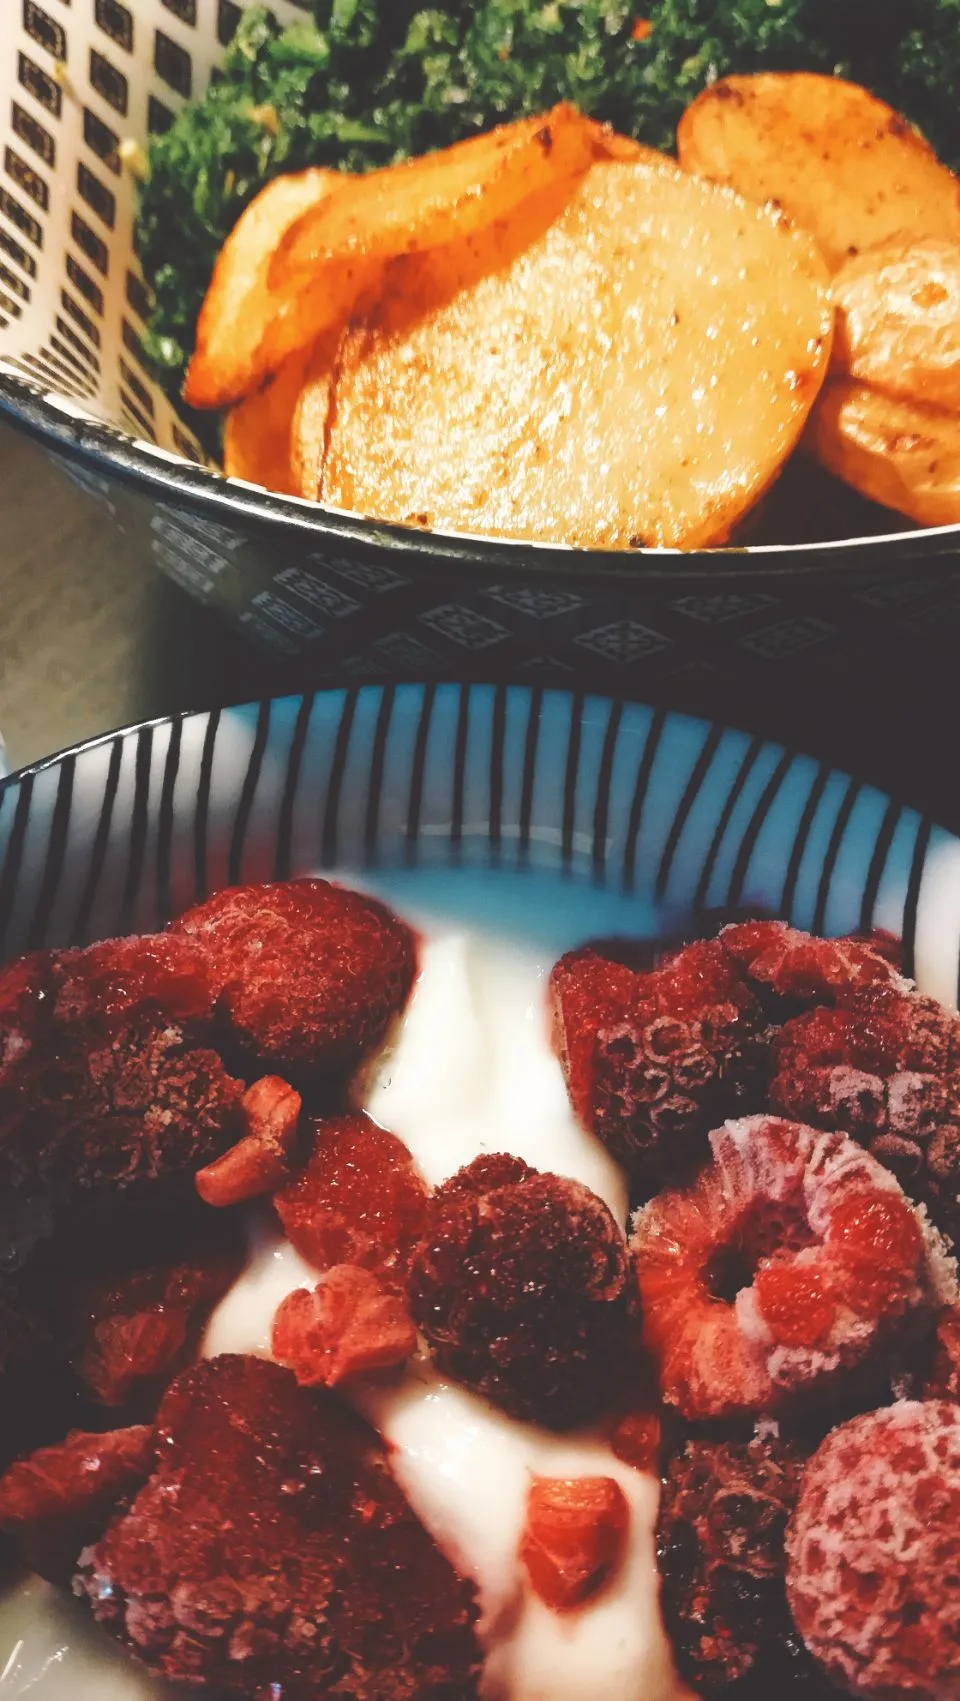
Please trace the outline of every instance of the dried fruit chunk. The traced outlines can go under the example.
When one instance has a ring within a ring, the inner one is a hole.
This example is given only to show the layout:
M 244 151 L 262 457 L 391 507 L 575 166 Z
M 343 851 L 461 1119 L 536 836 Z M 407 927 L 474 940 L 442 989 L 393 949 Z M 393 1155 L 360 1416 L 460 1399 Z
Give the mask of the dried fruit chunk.
M 188 939 L 161 936 L 107 941 L 82 951 L 45 953 L 3 977 L 7 990 L 0 992 L 0 1183 L 26 1198 L 41 1197 L 56 1206 L 91 1196 L 113 1200 L 116 1190 L 141 1196 L 182 1185 L 197 1166 L 217 1155 L 238 1136 L 243 1085 L 227 1074 L 219 1056 L 206 1045 L 214 1001 L 206 955 Z
M 943 1242 L 882 1166 L 848 1138 L 763 1116 L 728 1123 L 709 1136 L 714 1160 L 688 1190 L 663 1193 L 636 1214 L 632 1241 L 647 1344 L 659 1362 L 663 1397 L 690 1420 L 717 1419 L 789 1408 L 831 1389 L 838 1379 L 871 1364 L 884 1366 L 895 1337 L 912 1325 L 918 1332 L 956 1292 L 956 1270 Z
M 926 1204 L 935 1222 L 953 1237 L 960 1227 L 960 1020 L 931 999 L 916 993 L 879 985 L 846 993 L 839 1008 L 815 1010 L 789 1020 L 774 1041 L 770 1101 L 772 1108 L 818 1127 L 845 1130 L 895 1173 L 910 1196 Z
M 579 1182 L 530 1170 L 522 1161 L 499 1156 L 479 1159 L 434 1192 L 427 1230 L 411 1264 L 407 1291 L 411 1312 L 441 1371 L 482 1394 L 514 1416 L 562 1428 L 587 1419 L 612 1403 L 628 1364 L 630 1265 L 623 1235 L 604 1203 Z
M 65 1581 L 71 1574 L 87 1541 L 100 1532 L 122 1499 L 140 1487 L 151 1471 L 156 1450 L 153 1428 L 140 1425 L 99 1435 L 73 1431 L 62 1443 L 42 1449 L 11 1466 L 0 1481 L 0 1529 L 14 1539 L 20 1559 L 32 1569 L 52 1581 Z
M 228 1355 L 198 1365 L 171 1385 L 158 1415 L 158 1456 L 154 1473 L 134 1501 L 85 1557 L 80 1580 L 98 1620 L 157 1675 L 239 1697 L 282 1695 L 286 1701 L 309 1701 L 337 1690 L 357 1701 L 445 1701 L 475 1698 L 480 1664 L 474 1589 L 453 1570 L 416 1518 L 390 1473 L 386 1451 L 373 1433 L 326 1390 L 301 1390 L 290 1372 L 265 1360 Z
M 683 168 L 733 188 L 757 203 L 777 202 L 788 216 L 811 232 L 834 270 L 849 256 L 900 233 L 960 239 L 960 184 L 906 120 L 862 87 L 835 77 L 805 73 L 764 73 L 718 79 L 692 102 L 681 120 L 676 143 Z
M 172 931 L 190 937 L 207 957 L 220 1010 L 229 1023 L 234 1037 L 264 1066 L 298 1082 L 350 1073 L 383 1042 L 391 1023 L 406 1003 L 416 970 L 415 938 L 410 929 L 378 901 L 321 879 L 305 879 L 282 883 L 224 889 L 180 917 Z
M 594 1598 L 612 1582 L 622 1562 L 626 1546 L 630 1514 L 628 1502 L 618 1482 L 610 1477 L 537 1478 L 529 1490 L 519 1554 L 535 1593 L 555 1613 L 570 1613 Z
M 794 1620 L 810 1651 L 841 1689 L 877 1701 L 901 1694 L 932 1700 L 956 1693 L 960 1680 L 960 1650 L 955 1629 L 960 1618 L 960 1408 L 950 1402 L 904 1402 L 856 1418 L 831 1432 L 807 1464 L 787 1536 L 787 1594 Z
M 244 1138 L 212 1164 L 197 1172 L 195 1183 L 198 1194 L 207 1204 L 218 1207 L 235 1205 L 276 1189 L 289 1177 L 302 1101 L 299 1094 L 278 1076 L 265 1076 L 248 1088 L 242 1102 L 244 1124 L 248 1131 Z
M 797 1449 L 776 1438 L 746 1442 L 691 1441 L 670 1460 L 664 1477 L 656 1537 L 663 1617 L 681 1675 L 703 1695 L 726 1695 L 731 1685 L 752 1679 L 749 1694 L 766 1698 L 787 1691 L 811 1701 L 817 1688 L 814 1673 L 791 1623 L 785 1597 L 784 1531 L 799 1492 L 803 1459 Z
M 757 999 L 719 940 L 692 944 L 650 972 L 640 972 L 591 950 L 569 953 L 554 966 L 551 981 L 555 1048 L 563 1066 L 574 1111 L 619 1160 L 628 1165 L 638 1187 L 653 1191 L 668 1178 L 702 1161 L 707 1130 L 757 1098 L 762 1090 L 767 1023 Z
M 296 1289 L 284 1299 L 275 1315 L 272 1334 L 273 1357 L 293 1370 L 301 1386 L 333 1386 L 352 1377 L 365 1375 L 402 1364 L 416 1348 L 416 1331 L 400 1297 L 383 1288 L 371 1271 L 358 1266 L 334 1266 L 314 1290 Z
M 309 1155 L 302 1171 L 278 1191 L 273 1202 L 287 1235 L 304 1258 L 321 1270 L 342 1264 L 357 1264 L 374 1271 L 390 1286 L 401 1284 L 413 1249 L 426 1225 L 428 1192 L 404 1143 L 361 1112 L 311 1123 L 309 1133 Z

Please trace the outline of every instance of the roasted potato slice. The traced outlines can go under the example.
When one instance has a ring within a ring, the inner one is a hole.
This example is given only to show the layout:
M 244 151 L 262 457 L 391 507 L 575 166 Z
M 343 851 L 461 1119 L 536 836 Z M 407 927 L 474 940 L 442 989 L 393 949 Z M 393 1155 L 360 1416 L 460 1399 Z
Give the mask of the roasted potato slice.
M 296 407 L 303 390 L 309 357 L 301 352 L 293 357 L 262 387 L 234 407 L 227 416 L 224 435 L 224 471 L 227 476 L 243 479 L 282 494 L 301 494 L 293 468 L 293 426 Z
M 263 338 L 279 307 L 267 284 L 271 257 L 286 230 L 311 206 L 323 201 L 341 182 L 341 173 L 313 169 L 275 179 L 267 185 L 247 207 L 221 250 L 198 321 L 195 351 L 189 367 L 183 393 L 187 404 L 201 409 L 227 406 L 255 390 L 273 367 L 264 366 L 259 358 Z
M 296 494 L 314 500 L 318 498 L 331 416 L 337 355 L 342 333 L 328 334 L 313 349 L 302 373 L 302 379 L 293 412 L 291 446 L 291 467 Z
M 679 160 L 684 169 L 726 185 L 757 202 L 774 201 L 815 236 L 832 270 L 849 257 L 897 234 L 960 241 L 960 183 L 902 116 L 862 88 L 837 78 L 803 73 L 764 73 L 723 78 L 698 96 L 680 120 L 677 143 Z
M 798 437 L 827 367 L 832 330 L 827 272 L 812 240 L 767 211 L 686 173 L 660 155 L 630 163 L 597 162 L 576 185 L 556 185 L 525 207 L 524 219 L 493 225 L 457 244 L 391 263 L 377 307 L 348 329 L 339 354 L 336 399 L 321 486 L 324 501 L 374 517 L 421 525 L 591 546 L 660 545 L 692 548 L 721 541 L 772 480 Z
M 907 516 L 925 527 L 960 523 L 960 417 L 946 411 L 891 397 L 853 380 L 830 383 L 822 393 L 806 433 L 805 445 L 830 472 L 870 499 Z
M 571 104 L 562 103 L 546 114 L 510 123 L 437 152 L 411 159 L 348 182 L 304 213 L 285 234 L 270 265 L 270 282 L 279 290 L 328 263 L 357 256 L 380 259 L 419 252 L 467 235 L 500 218 L 510 218 L 521 203 L 556 181 L 585 171 L 594 158 L 623 140 L 582 116 Z
M 906 239 L 894 239 L 848 261 L 833 281 L 833 297 L 838 318 L 831 367 L 839 375 L 853 377 L 891 395 L 960 412 L 960 245 L 931 238 L 917 242 Z

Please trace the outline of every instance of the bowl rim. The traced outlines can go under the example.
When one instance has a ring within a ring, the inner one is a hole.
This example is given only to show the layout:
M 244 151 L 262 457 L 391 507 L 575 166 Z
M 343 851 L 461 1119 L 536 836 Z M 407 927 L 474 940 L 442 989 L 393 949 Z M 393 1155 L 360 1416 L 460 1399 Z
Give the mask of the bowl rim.
M 656 586 L 716 585 L 728 580 L 763 582 L 783 577 L 832 578 L 837 574 L 895 573 L 919 560 L 927 568 L 949 570 L 960 555 L 960 523 L 815 543 L 743 545 L 689 551 L 651 547 L 623 550 L 585 550 L 561 545 L 424 530 L 375 520 L 270 491 L 199 464 L 96 418 L 79 404 L 26 377 L 0 353 L 0 418 L 20 429 L 53 453 L 166 505 L 173 503 L 217 523 L 282 534 L 322 559 L 324 547 L 384 552 L 414 571 L 455 567 L 469 577 L 489 585 L 491 573 L 523 581 L 541 579 L 620 593 Z

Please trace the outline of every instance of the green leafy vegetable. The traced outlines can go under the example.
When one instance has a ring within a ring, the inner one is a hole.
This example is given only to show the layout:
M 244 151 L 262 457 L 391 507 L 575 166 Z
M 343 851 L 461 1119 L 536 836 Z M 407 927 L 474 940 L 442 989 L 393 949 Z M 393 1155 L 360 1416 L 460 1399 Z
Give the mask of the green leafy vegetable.
M 960 117 L 954 92 L 960 81 L 960 0 L 754 0 L 474 0 L 451 0 L 428 8 L 408 0 L 315 0 L 315 18 L 284 29 L 259 5 L 246 12 L 208 92 L 180 113 L 167 133 L 151 140 L 149 177 L 142 190 L 137 237 L 143 268 L 156 300 L 146 349 L 171 395 L 178 392 L 192 347 L 195 323 L 219 248 L 244 208 L 269 178 L 316 163 L 358 172 L 438 147 L 564 99 L 657 147 L 672 148 L 677 121 L 689 101 L 708 83 L 730 72 L 809 69 L 845 75 L 865 84 L 919 124 L 949 164 L 960 164 Z

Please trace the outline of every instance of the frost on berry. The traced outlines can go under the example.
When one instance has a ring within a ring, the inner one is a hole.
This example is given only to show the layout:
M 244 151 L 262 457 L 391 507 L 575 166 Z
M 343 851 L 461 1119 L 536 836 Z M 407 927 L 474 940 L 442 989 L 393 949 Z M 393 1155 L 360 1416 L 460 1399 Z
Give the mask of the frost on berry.
M 624 1237 L 605 1204 L 579 1182 L 530 1170 L 517 1159 L 485 1157 L 466 1167 L 434 1193 L 426 1233 L 413 1258 L 407 1288 L 411 1312 L 441 1372 L 482 1394 L 514 1416 L 563 1428 L 594 1416 L 613 1403 L 629 1358 L 630 1268 Z
M 475 1696 L 480 1665 L 474 1588 L 457 1574 L 420 1524 L 392 1476 L 386 1450 L 373 1432 L 324 1389 L 301 1389 L 290 1372 L 264 1359 L 227 1355 L 198 1364 L 172 1384 L 159 1411 L 156 1468 L 127 1511 L 116 1517 L 97 1544 L 84 1555 L 80 1581 L 97 1619 L 158 1676 L 228 1696 L 314 1701 L 317 1696 L 339 1694 L 360 1701 L 468 1701 Z
M 785 1598 L 784 1533 L 799 1491 L 803 1456 L 789 1444 L 773 1437 L 743 1442 L 692 1440 L 669 1461 L 663 1484 L 656 1539 L 663 1617 L 681 1676 L 705 1696 L 725 1695 L 731 1687 L 766 1701 L 784 1692 L 812 1701 L 820 1692 L 792 1626 Z
M 205 958 L 189 940 L 162 936 L 107 941 L 83 950 L 44 953 L 4 972 L 0 985 L 0 1184 L 25 1199 L 47 1199 L 55 1208 L 96 1197 L 113 1202 L 118 1191 L 140 1197 L 182 1186 L 197 1167 L 216 1156 L 239 1136 L 242 1083 L 230 1076 L 210 1044 L 212 997 Z
M 929 1701 L 958 1693 L 960 1678 L 960 1408 L 946 1401 L 909 1401 L 860 1416 L 832 1431 L 807 1465 L 787 1537 L 787 1593 L 794 1620 L 810 1651 L 841 1689 L 877 1701 L 903 1694 Z
M 406 1004 L 416 971 L 416 941 L 411 929 L 382 904 L 372 898 L 317 878 L 226 889 L 182 915 L 172 926 L 174 937 L 187 936 L 206 955 L 219 1012 L 235 1041 L 262 1066 L 302 1084 L 349 1074 L 382 1043 L 392 1022 Z
M 756 1103 L 764 1085 L 766 1020 L 756 997 L 719 940 L 692 944 L 652 971 L 640 972 L 589 949 L 565 955 L 555 966 L 551 978 L 554 1042 L 577 1116 L 632 1173 L 637 1184 L 649 1191 L 703 1159 L 706 1132 L 724 1118 Z
M 300 1385 L 332 1387 L 352 1377 L 366 1375 L 402 1364 L 416 1348 L 416 1331 L 400 1296 L 382 1287 L 373 1273 L 359 1266 L 342 1265 L 330 1269 L 314 1290 L 296 1289 L 283 1300 L 275 1316 L 272 1331 L 272 1349 L 275 1359 L 293 1370 Z
M 774 1042 L 770 1102 L 775 1109 L 820 1127 L 844 1129 L 866 1147 L 900 1179 L 909 1195 L 926 1204 L 937 1224 L 955 1237 L 960 1226 L 960 1020 L 931 999 L 895 986 L 878 986 L 847 994 L 837 1008 L 815 1010 L 788 1021 Z
M 632 1241 L 647 1344 L 659 1363 L 663 1397 L 689 1420 L 723 1419 L 790 1408 L 829 1391 L 856 1370 L 885 1367 L 891 1349 L 912 1329 L 921 1334 L 937 1309 L 956 1293 L 955 1268 L 940 1238 L 902 1193 L 891 1174 L 851 1140 L 767 1116 L 728 1123 L 710 1136 L 713 1159 L 690 1188 L 662 1194 L 636 1214 Z
M 153 1428 L 141 1425 L 96 1435 L 74 1431 L 66 1439 L 11 1465 L 0 1481 L 0 1530 L 12 1538 L 22 1563 L 53 1582 L 69 1579 L 85 1543 L 100 1533 L 122 1498 L 132 1494 L 146 1480 L 153 1463 L 155 1445 Z
M 320 1270 L 343 1264 L 360 1265 L 376 1272 L 388 1285 L 401 1285 L 413 1248 L 424 1232 L 427 1216 L 428 1191 L 404 1143 L 360 1112 L 316 1121 L 307 1128 L 308 1156 L 300 1173 L 277 1192 L 273 1201 L 287 1236 L 304 1258 Z
M 555 1613 L 569 1613 L 588 1603 L 612 1583 L 622 1563 L 629 1529 L 630 1509 L 621 1486 L 611 1477 L 549 1478 L 536 1477 L 529 1490 L 519 1555 L 534 1593 Z

